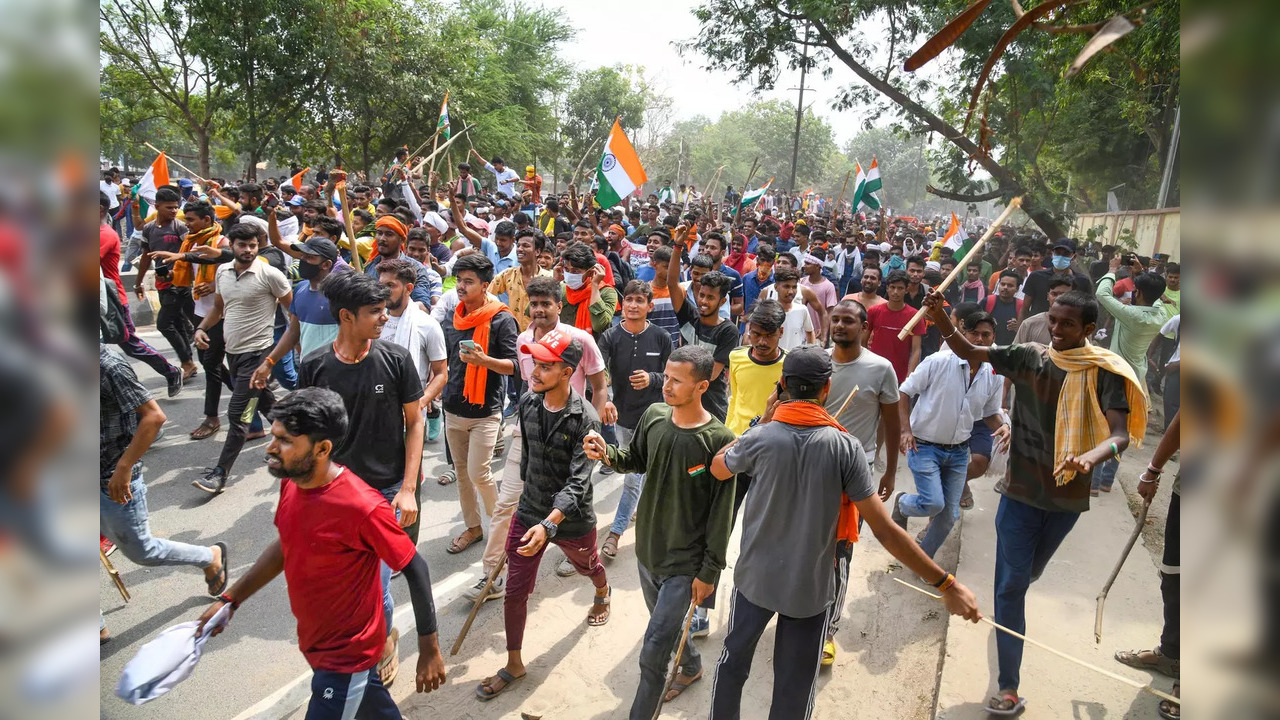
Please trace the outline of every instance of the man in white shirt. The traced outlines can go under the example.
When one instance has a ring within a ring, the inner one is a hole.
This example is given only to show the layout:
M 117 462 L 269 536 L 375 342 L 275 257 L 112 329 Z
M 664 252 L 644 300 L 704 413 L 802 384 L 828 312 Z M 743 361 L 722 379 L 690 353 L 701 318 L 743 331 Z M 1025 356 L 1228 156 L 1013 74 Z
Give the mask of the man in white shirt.
M 507 199 L 515 199 L 517 191 L 517 182 L 521 178 L 516 172 L 506 166 L 502 158 L 495 155 L 490 163 L 473 148 L 469 151 L 478 159 L 485 169 L 495 175 L 495 190 Z
M 984 420 L 1002 444 L 1010 432 L 999 413 L 1004 383 L 987 362 L 975 368 L 948 350 L 941 350 L 922 361 L 900 386 L 899 412 L 902 428 L 901 446 L 907 449 L 908 465 L 914 477 L 917 494 L 900 493 L 896 496 L 891 516 L 905 531 L 908 517 L 928 517 L 930 522 L 918 539 L 925 553 L 933 557 L 946 539 L 960 514 L 960 502 L 969 464 L 969 442 L 976 420 Z M 980 311 L 965 317 L 963 324 L 965 337 L 976 346 L 990 346 L 994 339 L 995 321 L 988 313 Z M 919 397 L 914 408 L 910 408 L 909 397 Z

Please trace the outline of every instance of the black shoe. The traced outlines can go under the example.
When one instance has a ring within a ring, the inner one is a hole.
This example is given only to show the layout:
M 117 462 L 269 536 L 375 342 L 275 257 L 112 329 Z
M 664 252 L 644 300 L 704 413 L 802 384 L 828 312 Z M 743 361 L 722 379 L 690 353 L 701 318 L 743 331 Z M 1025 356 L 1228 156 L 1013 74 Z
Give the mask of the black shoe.
M 227 477 L 225 471 L 218 467 L 214 467 L 206 470 L 204 474 L 198 479 L 192 482 L 193 486 L 205 492 L 212 494 L 218 494 L 222 492 L 225 487 Z
M 907 518 L 902 512 L 900 508 L 900 503 L 903 493 L 899 493 L 895 496 L 891 513 L 891 518 L 893 522 L 901 527 L 905 531 L 907 528 Z
M 179 394 L 183 387 L 183 375 L 181 370 L 178 371 L 168 376 L 167 375 L 168 397 L 172 398 Z

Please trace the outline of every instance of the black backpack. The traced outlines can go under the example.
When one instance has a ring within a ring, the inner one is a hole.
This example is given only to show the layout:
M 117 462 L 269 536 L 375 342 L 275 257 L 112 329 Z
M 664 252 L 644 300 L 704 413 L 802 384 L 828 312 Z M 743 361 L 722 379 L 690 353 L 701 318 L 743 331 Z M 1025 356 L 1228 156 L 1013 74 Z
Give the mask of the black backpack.
M 129 309 L 121 302 L 115 282 L 105 278 L 102 281 L 102 288 L 105 299 L 105 305 L 100 308 L 100 342 L 104 344 L 120 344 L 128 339 L 128 327 L 125 319 Z

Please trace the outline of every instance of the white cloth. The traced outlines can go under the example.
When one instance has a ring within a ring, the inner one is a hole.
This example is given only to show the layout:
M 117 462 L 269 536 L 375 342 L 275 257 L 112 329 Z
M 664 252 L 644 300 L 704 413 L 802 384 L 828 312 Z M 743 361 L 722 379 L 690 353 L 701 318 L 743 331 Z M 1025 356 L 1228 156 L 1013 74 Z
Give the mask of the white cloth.
M 381 331 L 380 339 L 399 345 L 409 351 L 424 388 L 430 379 L 432 362 L 446 360 L 447 356 L 444 335 L 439 321 L 418 307 L 417 303 L 409 301 L 400 317 L 389 316 Z
M 441 233 L 445 233 L 448 229 L 448 225 L 441 215 L 433 211 L 427 211 L 422 218 L 423 225 L 429 225 Z
M 156 638 L 142 646 L 134 657 L 127 663 L 116 688 L 117 696 L 133 705 L 140 705 L 167 694 L 178 684 L 190 676 L 199 660 L 204 646 L 213 630 L 229 621 L 232 609 L 230 605 L 224 605 L 205 626 L 198 636 L 195 632 L 198 622 L 192 621 L 179 624 L 162 631 Z
M 899 387 L 900 393 L 919 398 L 911 412 L 912 433 L 916 438 L 934 443 L 947 445 L 965 442 L 970 437 L 974 423 L 982 418 L 999 413 L 1003 390 L 1003 378 L 995 373 L 989 363 L 983 363 L 970 383 L 970 367 L 968 362 L 946 348 L 924 359 Z
M 296 242 L 299 232 L 299 219 L 295 216 L 291 216 L 283 220 L 278 220 L 278 229 L 283 241 L 289 245 Z
M 118 208 L 120 203 L 119 201 L 120 187 L 117 183 L 110 183 L 105 180 L 100 180 L 100 190 L 107 195 L 109 202 L 109 209 L 114 210 Z
M 1174 316 L 1163 325 L 1160 332 L 1162 336 L 1171 339 L 1179 339 L 1178 344 L 1168 361 L 1170 363 L 1180 362 L 1180 338 L 1179 334 L 1180 324 L 1180 314 Z

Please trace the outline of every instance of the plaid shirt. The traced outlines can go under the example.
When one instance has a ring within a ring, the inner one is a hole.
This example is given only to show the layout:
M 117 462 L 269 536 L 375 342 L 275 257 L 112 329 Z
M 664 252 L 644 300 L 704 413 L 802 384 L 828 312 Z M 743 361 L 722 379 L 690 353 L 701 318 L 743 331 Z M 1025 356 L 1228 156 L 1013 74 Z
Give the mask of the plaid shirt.
M 129 363 L 122 356 L 100 344 L 100 481 L 104 484 L 110 479 L 120 459 L 131 442 L 138 427 L 138 409 L 153 398 L 141 383 Z M 140 473 L 143 464 L 139 461 L 133 468 L 132 477 L 136 478 Z
M 565 537 L 580 537 L 595 527 L 591 474 L 595 463 L 587 458 L 582 446 L 583 439 L 590 430 L 600 430 L 600 421 L 595 409 L 572 389 L 566 408 L 553 416 L 543 408 L 543 395 L 530 391 L 522 396 L 519 406 L 522 448 L 521 475 L 525 483 L 515 515 L 527 528 L 539 524 L 553 509 L 559 509 L 565 516 L 558 528 L 558 535 Z M 543 427 L 543 420 L 553 418 L 551 427 Z

